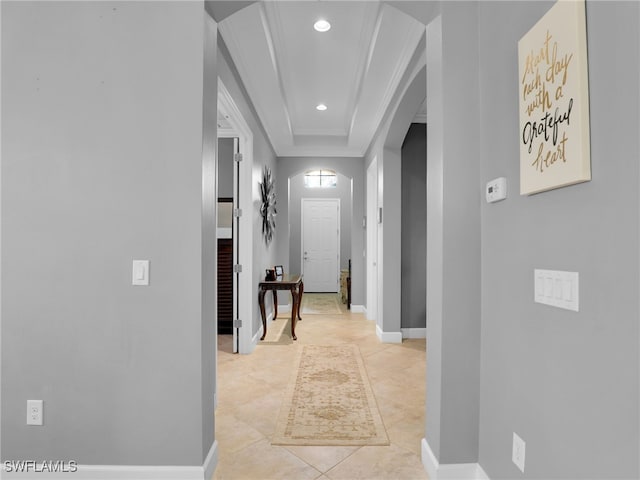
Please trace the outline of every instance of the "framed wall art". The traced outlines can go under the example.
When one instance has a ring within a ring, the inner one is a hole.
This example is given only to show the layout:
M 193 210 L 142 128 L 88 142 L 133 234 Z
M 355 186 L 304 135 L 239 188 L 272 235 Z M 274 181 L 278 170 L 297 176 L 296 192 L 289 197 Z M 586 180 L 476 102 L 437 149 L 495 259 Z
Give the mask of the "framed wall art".
M 585 4 L 583 0 L 563 1 L 559 0 L 518 43 L 519 81 L 520 165 L 520 195 L 528 195 L 591 180 L 589 109 L 587 53 Z

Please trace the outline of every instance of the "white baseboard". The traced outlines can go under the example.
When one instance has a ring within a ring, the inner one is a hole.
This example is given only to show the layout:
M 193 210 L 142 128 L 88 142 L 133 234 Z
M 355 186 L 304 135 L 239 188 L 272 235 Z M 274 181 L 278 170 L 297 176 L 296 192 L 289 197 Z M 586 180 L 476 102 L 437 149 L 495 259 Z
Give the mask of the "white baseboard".
M 260 323 L 258 330 L 254 336 L 252 337 L 250 349 L 247 353 L 248 354 L 252 353 L 255 349 L 257 345 L 260 341 L 261 336 L 262 337 L 264 329 L 262 323 Z M 269 322 L 271 318 L 267 317 L 267 322 Z
M 364 305 L 354 305 L 352 304 L 350 309 L 352 313 L 362 313 L 366 314 L 366 309 Z
M 422 462 L 426 472 L 431 480 L 489 480 L 489 478 L 482 468 L 478 463 L 454 464 L 440 464 L 433 453 L 425 438 L 423 438 L 421 443 L 422 447 Z
M 383 343 L 402 343 L 402 332 L 383 332 L 378 324 L 376 327 L 376 333 L 379 339 Z
M 211 479 L 216 468 L 219 460 L 219 454 L 218 443 L 215 439 L 212 445 L 203 465 L 204 475 L 203 480 L 207 480 Z
M 68 462 L 65 465 L 65 469 L 57 472 L 49 472 L 42 462 L 38 462 L 35 467 L 31 466 L 29 470 L 7 472 L 7 462 L 2 463 L 2 479 L 19 479 L 24 480 L 31 479 L 54 478 L 60 480 L 185 480 L 209 480 L 212 476 L 218 462 L 218 442 L 214 441 L 203 465 L 199 466 L 131 466 L 109 465 L 77 465 L 77 470 L 73 471 Z M 15 470 L 16 465 L 11 463 L 11 470 Z
M 402 336 L 404 338 L 415 339 L 426 338 L 426 328 L 401 328 Z

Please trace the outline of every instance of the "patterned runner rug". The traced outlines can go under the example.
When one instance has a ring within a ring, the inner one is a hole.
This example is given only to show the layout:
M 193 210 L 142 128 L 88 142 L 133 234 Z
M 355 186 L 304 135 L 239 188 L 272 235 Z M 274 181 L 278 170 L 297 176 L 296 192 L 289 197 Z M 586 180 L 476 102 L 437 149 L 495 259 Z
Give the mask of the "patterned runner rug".
M 338 302 L 338 298 L 337 294 L 329 293 L 304 293 L 302 303 L 301 314 L 342 314 Z
M 273 439 L 271 443 L 275 445 L 298 445 L 302 446 L 321 445 L 346 446 L 371 445 L 389 445 L 389 440 L 374 397 L 358 347 L 351 344 L 329 346 L 305 345 L 300 348 L 298 367 L 285 395 Z

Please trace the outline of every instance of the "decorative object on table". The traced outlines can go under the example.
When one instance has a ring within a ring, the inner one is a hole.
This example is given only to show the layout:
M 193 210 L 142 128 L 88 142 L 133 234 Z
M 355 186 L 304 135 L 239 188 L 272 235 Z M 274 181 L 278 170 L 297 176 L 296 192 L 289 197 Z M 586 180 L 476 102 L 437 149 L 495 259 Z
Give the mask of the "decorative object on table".
M 283 276 L 284 272 L 283 266 L 279 265 L 276 265 L 274 268 L 276 276 L 279 277 Z
M 265 280 L 266 281 L 275 281 L 276 279 L 276 274 L 274 269 L 266 269 Z
M 359 348 L 351 343 L 341 345 L 305 345 L 299 350 L 297 366 L 286 391 L 271 445 L 323 445 L 340 446 L 389 445 L 389 440 L 379 412 L 373 390 L 370 385 Z
M 585 0 L 570 1 L 558 1 L 518 43 L 519 74 L 520 189 L 521 195 L 531 194 L 591 180 L 588 78 Z
M 263 169 L 263 177 L 260 186 L 261 197 L 262 203 L 260 208 L 260 212 L 263 220 L 262 223 L 262 232 L 265 242 L 267 245 L 272 241 L 275 230 L 275 217 L 277 213 L 276 208 L 275 182 L 269 167 L 265 165 Z

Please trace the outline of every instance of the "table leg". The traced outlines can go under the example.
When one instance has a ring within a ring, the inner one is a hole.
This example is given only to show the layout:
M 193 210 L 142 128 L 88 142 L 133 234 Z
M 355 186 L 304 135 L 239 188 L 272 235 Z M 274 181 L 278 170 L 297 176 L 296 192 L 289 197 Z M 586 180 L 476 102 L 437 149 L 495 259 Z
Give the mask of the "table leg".
M 273 321 L 274 319 L 274 322 L 278 315 L 278 307 L 277 290 L 273 289 L 275 290 L 272 290 L 273 296 L 274 314 Z
M 295 330 L 296 318 L 297 308 L 299 308 L 299 296 L 294 285 L 291 287 L 292 303 L 291 327 L 291 335 L 293 340 L 298 340 L 295 334 Z
M 265 310 L 264 301 L 266 290 L 262 289 L 260 289 L 259 294 L 259 299 L 258 297 L 261 314 L 263 327 L 263 334 L 260 340 L 264 340 L 265 337 L 267 332 L 267 327 Z
M 299 285 L 299 291 L 298 312 L 297 310 L 298 319 L 301 320 L 300 312 L 302 301 L 304 289 L 304 284 L 301 278 Z

